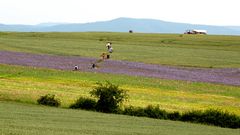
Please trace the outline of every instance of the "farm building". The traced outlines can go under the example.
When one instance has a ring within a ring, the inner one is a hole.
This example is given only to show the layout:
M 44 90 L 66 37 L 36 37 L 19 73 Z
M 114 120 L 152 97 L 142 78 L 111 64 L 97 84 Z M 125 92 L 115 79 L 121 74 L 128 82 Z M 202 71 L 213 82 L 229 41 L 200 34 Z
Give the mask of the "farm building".
M 191 30 L 185 30 L 187 31 L 183 34 L 207 34 L 207 31 L 205 30 L 198 30 L 195 29 Z

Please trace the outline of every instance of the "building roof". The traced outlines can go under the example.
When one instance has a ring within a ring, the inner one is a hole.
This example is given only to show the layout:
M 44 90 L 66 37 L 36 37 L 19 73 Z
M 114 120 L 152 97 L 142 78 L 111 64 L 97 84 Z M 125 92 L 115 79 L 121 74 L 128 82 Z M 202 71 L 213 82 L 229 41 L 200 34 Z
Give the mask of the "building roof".
M 196 32 L 207 33 L 207 30 L 201 30 L 194 29 L 192 30 Z

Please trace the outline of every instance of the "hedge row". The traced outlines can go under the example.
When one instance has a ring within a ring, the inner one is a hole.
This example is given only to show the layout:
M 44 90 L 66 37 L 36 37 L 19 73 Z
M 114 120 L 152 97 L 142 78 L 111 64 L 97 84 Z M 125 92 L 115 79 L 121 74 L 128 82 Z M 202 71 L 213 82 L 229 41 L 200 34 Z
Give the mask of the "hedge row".
M 200 123 L 209 125 L 213 125 L 228 128 L 240 128 L 240 117 L 234 114 L 229 113 L 229 112 L 213 109 L 209 109 L 205 111 L 191 111 L 180 114 L 179 112 L 168 112 L 159 108 L 160 107 L 156 106 L 155 107 L 150 105 L 145 108 L 137 107 L 133 107 L 131 106 L 124 109 L 121 113 L 122 114 L 134 116 L 140 116 L 153 118 L 160 119 L 183 121 L 191 122 L 196 123 Z
M 118 112 L 114 113 L 120 114 L 134 116 L 142 117 L 146 117 L 158 119 L 172 120 L 176 121 L 180 121 L 198 123 L 217 126 L 228 128 L 240 128 L 240 117 L 234 114 L 232 114 L 228 112 L 220 111 L 222 110 L 211 109 L 204 111 L 191 111 L 183 113 L 182 114 L 176 111 L 174 112 L 168 112 L 164 110 L 159 108 L 159 106 L 152 106 L 150 105 L 144 108 L 140 107 L 135 107 L 131 106 L 129 107 L 125 107 L 125 109 L 121 110 L 119 108 Z M 95 108 L 96 106 L 96 101 L 92 99 L 84 98 L 79 98 L 75 103 L 70 106 L 70 108 L 75 109 L 83 109 L 88 110 L 99 111 Z
M 111 113 L 114 113 L 133 116 L 146 117 L 158 119 L 162 119 L 169 120 L 199 123 L 210 125 L 218 126 L 226 128 L 240 128 L 240 117 L 234 114 L 232 114 L 228 112 L 214 109 L 210 109 L 205 111 L 191 111 L 183 113 L 182 114 L 178 112 L 168 112 L 164 110 L 159 108 L 159 106 L 152 106 L 150 105 L 144 108 L 140 107 L 136 107 L 130 106 L 131 107 L 126 107 L 123 110 L 119 109 L 116 111 Z M 102 111 L 98 109 L 97 102 L 95 99 L 88 98 L 84 98 L 80 97 L 75 103 L 70 106 L 70 108 L 75 109 L 82 109 L 94 111 Z M 38 103 L 40 104 L 54 106 L 59 106 L 61 101 L 57 99 L 56 100 L 54 95 L 48 95 L 50 94 L 43 96 L 38 99 Z

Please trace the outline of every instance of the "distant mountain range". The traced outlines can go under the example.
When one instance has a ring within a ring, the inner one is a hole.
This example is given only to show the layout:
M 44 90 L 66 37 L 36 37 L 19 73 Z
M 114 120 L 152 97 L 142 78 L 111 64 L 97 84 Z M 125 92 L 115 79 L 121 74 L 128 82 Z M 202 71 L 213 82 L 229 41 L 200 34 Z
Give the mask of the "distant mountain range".
M 240 35 L 240 26 L 219 26 L 205 25 L 201 25 L 182 23 L 169 22 L 160 20 L 148 19 L 144 19 L 122 18 L 117 18 L 117 19 L 106 21 L 87 23 L 44 23 L 36 25 L 12 25 L 0 24 L 0 31 L 6 31 L 29 32 L 78 32 L 95 31 L 118 32 L 127 32 L 130 30 L 134 31 L 132 32 L 151 33 L 184 33 L 186 30 L 191 29 L 196 29 L 207 30 L 208 34 L 225 35 Z

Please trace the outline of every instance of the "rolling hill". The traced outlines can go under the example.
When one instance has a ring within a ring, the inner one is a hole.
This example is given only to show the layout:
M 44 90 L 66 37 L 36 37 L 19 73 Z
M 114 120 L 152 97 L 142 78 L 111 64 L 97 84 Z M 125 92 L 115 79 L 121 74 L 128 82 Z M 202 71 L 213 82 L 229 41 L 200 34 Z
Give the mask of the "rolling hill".
M 182 33 L 186 31 L 184 30 L 191 29 L 203 29 L 208 31 L 208 34 L 225 35 L 240 35 L 240 26 L 217 26 L 205 25 L 201 25 L 182 23 L 169 22 L 160 20 L 148 19 L 144 19 L 122 18 L 117 18 L 117 19 L 106 21 L 87 23 L 44 23 L 36 25 L 12 25 L 0 24 L 0 31 L 6 31 L 29 32 L 76 32 L 97 31 L 120 32 L 128 32 L 129 30 L 133 30 L 134 32 L 149 33 Z

